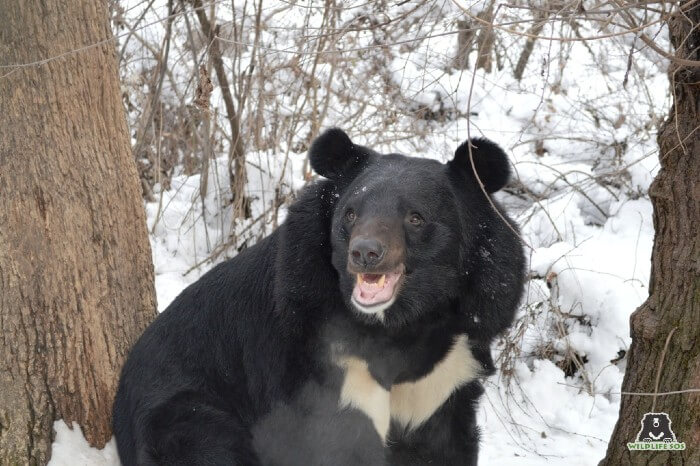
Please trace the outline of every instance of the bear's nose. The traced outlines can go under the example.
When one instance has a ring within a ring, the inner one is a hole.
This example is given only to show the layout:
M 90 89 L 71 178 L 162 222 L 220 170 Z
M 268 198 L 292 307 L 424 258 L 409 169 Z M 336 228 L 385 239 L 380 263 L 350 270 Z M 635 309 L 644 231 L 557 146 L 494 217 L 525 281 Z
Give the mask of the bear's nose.
M 373 267 L 379 264 L 385 255 L 385 249 L 379 241 L 373 238 L 359 237 L 352 240 L 349 247 L 351 259 L 354 264 L 359 267 L 368 268 Z

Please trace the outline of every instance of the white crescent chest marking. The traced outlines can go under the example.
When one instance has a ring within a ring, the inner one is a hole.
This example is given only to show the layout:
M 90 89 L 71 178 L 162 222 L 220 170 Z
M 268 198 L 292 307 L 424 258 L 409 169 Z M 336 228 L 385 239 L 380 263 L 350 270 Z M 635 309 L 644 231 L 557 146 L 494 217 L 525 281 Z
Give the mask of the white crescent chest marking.
M 413 382 L 406 382 L 392 386 L 390 394 L 390 407 L 391 417 L 407 428 L 415 429 L 430 418 L 457 389 L 478 377 L 481 365 L 474 358 L 469 348 L 466 335 L 460 335 L 456 340 L 453 346 L 443 360 L 436 364 L 432 371 L 422 378 Z
M 371 375 L 366 361 L 353 357 L 343 357 L 337 364 L 345 369 L 345 377 L 340 396 L 340 407 L 353 407 L 363 412 L 370 418 L 383 441 L 388 433 L 390 422 L 390 393 L 379 384 Z
M 383 388 L 371 375 L 366 361 L 355 357 L 342 357 L 337 360 L 337 364 L 346 371 L 340 397 L 340 408 L 352 407 L 365 413 L 372 421 L 382 440 L 386 440 L 390 423 L 392 418 L 406 428 L 415 429 L 432 416 L 455 390 L 478 377 L 480 365 L 474 358 L 469 348 L 466 335 L 460 335 L 447 354 L 433 369 L 430 373 L 418 380 L 394 385 L 390 391 Z

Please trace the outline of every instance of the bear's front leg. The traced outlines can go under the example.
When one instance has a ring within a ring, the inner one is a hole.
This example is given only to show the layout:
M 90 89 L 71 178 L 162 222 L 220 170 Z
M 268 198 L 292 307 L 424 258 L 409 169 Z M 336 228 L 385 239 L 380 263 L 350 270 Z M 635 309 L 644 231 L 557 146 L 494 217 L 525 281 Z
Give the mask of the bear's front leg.
M 393 419 L 387 443 L 390 447 L 389 464 L 395 466 L 466 466 L 477 465 L 479 444 L 479 430 L 476 424 L 476 411 L 478 398 L 484 392 L 481 384 L 475 380 L 456 390 L 438 410 L 428 419 L 418 426 L 406 425 Z

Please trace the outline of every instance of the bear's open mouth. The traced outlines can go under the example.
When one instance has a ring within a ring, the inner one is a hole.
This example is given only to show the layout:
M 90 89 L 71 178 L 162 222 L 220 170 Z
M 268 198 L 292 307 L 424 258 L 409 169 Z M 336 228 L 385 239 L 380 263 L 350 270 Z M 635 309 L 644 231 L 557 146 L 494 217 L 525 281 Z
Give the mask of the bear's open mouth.
M 355 303 L 365 308 L 371 308 L 393 302 L 397 294 L 403 274 L 403 266 L 399 266 L 393 271 L 382 274 L 374 273 L 356 273 L 356 285 L 353 290 L 352 297 Z

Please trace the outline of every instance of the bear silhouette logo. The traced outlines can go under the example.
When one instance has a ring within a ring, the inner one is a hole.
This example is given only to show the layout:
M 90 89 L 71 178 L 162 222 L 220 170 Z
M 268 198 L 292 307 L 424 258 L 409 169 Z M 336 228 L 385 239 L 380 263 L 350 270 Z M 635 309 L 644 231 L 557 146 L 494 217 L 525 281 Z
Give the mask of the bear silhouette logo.
M 627 443 L 627 446 L 630 451 L 652 451 L 667 450 L 672 451 L 685 450 L 686 446 L 685 442 L 678 442 L 676 436 L 671 427 L 672 422 L 668 414 L 661 412 L 645 413 L 641 421 L 641 428 L 638 433 L 634 442 Z
M 641 428 L 637 436 L 636 442 L 665 442 L 667 443 L 676 442 L 676 437 L 671 428 L 671 420 L 667 413 L 655 413 L 646 413 L 641 422 Z

